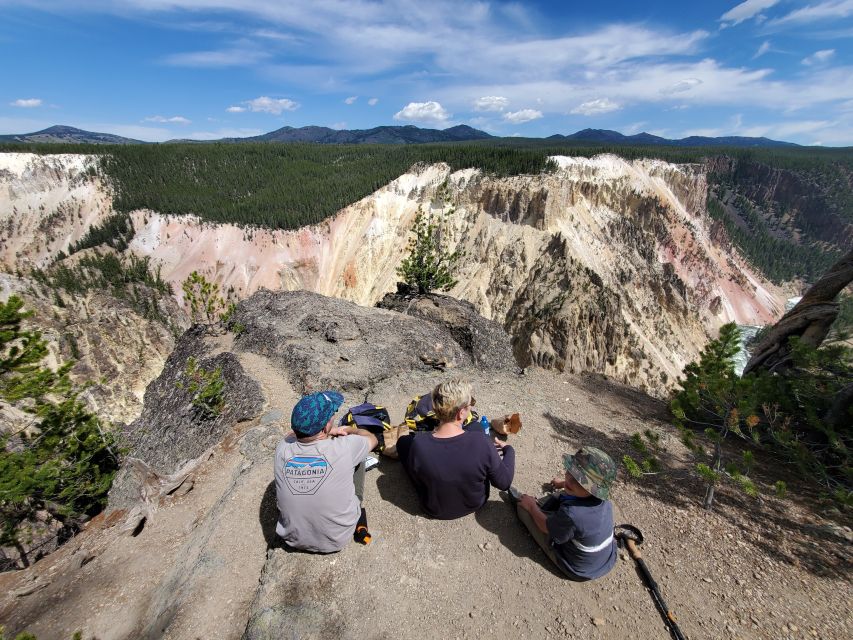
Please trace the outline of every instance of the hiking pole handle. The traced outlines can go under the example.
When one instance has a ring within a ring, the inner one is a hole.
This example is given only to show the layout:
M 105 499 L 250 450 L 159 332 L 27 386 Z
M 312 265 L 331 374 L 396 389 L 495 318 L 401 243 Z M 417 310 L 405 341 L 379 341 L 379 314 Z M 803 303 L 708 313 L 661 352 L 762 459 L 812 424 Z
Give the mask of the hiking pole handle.
M 634 540 L 626 537 L 625 542 L 628 549 L 629 553 L 634 560 L 642 560 L 642 554 Z

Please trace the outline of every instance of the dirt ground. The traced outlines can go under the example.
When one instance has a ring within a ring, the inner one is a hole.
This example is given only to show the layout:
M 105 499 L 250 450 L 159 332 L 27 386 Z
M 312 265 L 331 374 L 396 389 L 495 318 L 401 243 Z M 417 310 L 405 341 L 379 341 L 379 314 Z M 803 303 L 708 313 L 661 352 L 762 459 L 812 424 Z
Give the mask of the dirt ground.
M 12 633 L 28 630 L 42 640 L 67 640 L 78 629 L 85 638 L 241 638 L 263 573 L 279 583 L 282 605 L 292 606 L 296 622 L 306 621 L 304 631 L 293 637 L 378 638 L 482 638 L 499 634 L 505 637 L 664 638 L 668 634 L 631 560 L 623 554 L 611 574 L 595 582 L 580 584 L 563 581 L 496 491 L 478 513 L 455 521 L 436 521 L 421 515 L 414 491 L 398 462 L 386 459 L 368 473 L 365 501 L 374 542 L 367 547 L 352 544 L 339 553 L 325 556 L 286 552 L 276 544 L 272 454 L 296 395 L 265 362 L 243 361 L 263 384 L 269 407 L 261 422 L 243 426 L 225 446 L 216 447 L 196 471 L 192 492 L 163 501 L 136 537 L 122 531 L 122 515 L 98 520 L 59 551 L 24 571 L 0 575 L 0 622 Z M 755 479 L 768 496 L 776 479 L 789 480 L 790 497 L 754 499 L 723 488 L 711 513 L 701 509 L 702 487 L 685 469 L 686 452 L 665 420 L 664 406 L 642 394 L 596 377 L 579 377 L 534 370 L 526 375 L 475 376 L 477 409 L 489 416 L 520 410 L 525 427 L 509 441 L 517 450 L 516 487 L 534 494 L 561 469 L 560 455 L 584 444 L 599 446 L 617 459 L 630 452 L 630 435 L 649 427 L 663 434 L 665 472 L 637 481 L 628 479 L 622 468 L 613 495 L 619 521 L 638 525 L 645 533 L 644 557 L 687 638 L 851 638 L 850 531 L 829 518 L 831 511 L 809 499 L 815 489 L 790 482 L 785 467 L 761 458 Z M 389 406 L 393 420 L 401 420 L 407 401 L 449 374 L 398 377 L 376 386 L 370 400 Z M 257 454 L 247 455 L 243 441 L 258 439 Z M 364 400 L 349 394 L 348 405 Z

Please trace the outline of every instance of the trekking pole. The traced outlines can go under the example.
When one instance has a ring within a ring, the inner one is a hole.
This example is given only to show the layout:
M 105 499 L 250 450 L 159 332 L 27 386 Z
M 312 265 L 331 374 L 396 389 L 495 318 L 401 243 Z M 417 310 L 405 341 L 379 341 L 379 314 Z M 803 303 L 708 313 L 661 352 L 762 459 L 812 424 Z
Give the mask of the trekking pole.
M 615 534 L 620 546 L 624 545 L 639 568 L 644 581 L 650 591 L 655 604 L 670 632 L 675 640 L 687 640 L 677 624 L 675 616 L 666 603 L 658 587 L 642 557 L 639 546 L 644 540 L 643 536 L 639 529 L 632 525 L 617 525 Z

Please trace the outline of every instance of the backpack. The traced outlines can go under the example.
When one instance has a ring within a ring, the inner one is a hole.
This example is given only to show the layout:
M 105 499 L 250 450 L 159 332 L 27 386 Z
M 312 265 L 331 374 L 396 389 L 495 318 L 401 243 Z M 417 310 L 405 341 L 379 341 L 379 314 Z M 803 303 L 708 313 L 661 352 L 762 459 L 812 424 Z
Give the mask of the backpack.
M 385 448 L 384 435 L 385 431 L 390 431 L 392 427 L 388 411 L 383 407 L 366 402 L 354 407 L 350 407 L 348 411 L 339 421 L 339 426 L 354 426 L 368 431 L 376 435 L 379 444 L 376 450 L 381 451 Z
M 405 423 L 411 430 L 418 431 L 432 431 L 441 424 L 434 412 L 431 392 L 412 399 L 407 408 L 405 415 Z M 472 423 L 479 420 L 479 414 L 472 409 L 462 426 L 464 430 Z

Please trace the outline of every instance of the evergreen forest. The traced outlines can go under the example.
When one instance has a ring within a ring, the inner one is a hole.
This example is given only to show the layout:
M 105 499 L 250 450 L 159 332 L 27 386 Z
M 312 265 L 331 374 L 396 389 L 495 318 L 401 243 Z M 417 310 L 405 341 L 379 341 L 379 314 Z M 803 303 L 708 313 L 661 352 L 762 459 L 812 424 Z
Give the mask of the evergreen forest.
M 731 164 L 735 169 L 709 171 L 708 210 L 725 228 L 732 241 L 752 264 L 777 283 L 799 277 L 811 282 L 837 258 L 850 240 L 842 234 L 827 241 L 826 226 L 814 216 L 831 215 L 836 226 L 853 224 L 853 150 L 841 148 L 707 148 L 598 145 L 541 139 L 495 139 L 462 143 L 407 145 L 324 145 L 309 143 L 185 143 L 103 146 L 64 144 L 0 144 L 0 151 L 28 151 L 38 153 L 84 153 L 100 155 L 99 170 L 114 189 L 114 207 L 119 214 L 84 238 L 71 252 L 105 243 L 120 251 L 133 234 L 126 213 L 144 208 L 167 214 L 195 214 L 205 220 L 286 229 L 315 224 L 390 182 L 419 163 L 447 162 L 453 170 L 475 167 L 493 176 L 530 175 L 554 170 L 549 155 L 591 156 L 610 152 L 628 160 L 652 157 L 675 163 Z M 755 200 L 756 175 L 766 170 L 785 172 L 809 194 L 806 201 Z M 791 229 L 780 228 L 778 222 L 789 210 L 806 208 L 811 212 L 787 224 Z M 814 230 L 824 226 L 823 236 Z M 720 200 L 727 194 L 727 205 Z

